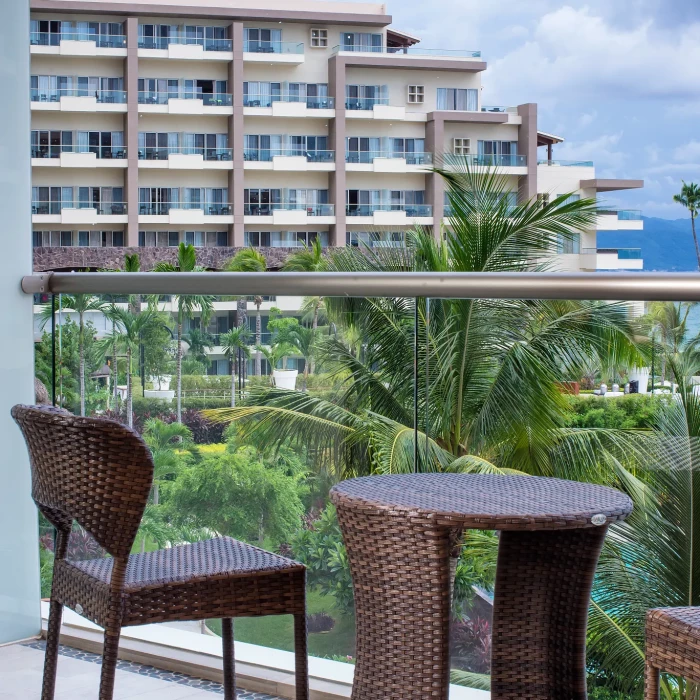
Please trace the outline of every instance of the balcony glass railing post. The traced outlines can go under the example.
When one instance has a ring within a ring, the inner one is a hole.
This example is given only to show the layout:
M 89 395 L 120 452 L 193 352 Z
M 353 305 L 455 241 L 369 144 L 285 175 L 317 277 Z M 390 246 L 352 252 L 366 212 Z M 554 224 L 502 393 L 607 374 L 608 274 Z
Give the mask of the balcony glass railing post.
M 373 110 L 375 105 L 389 105 L 389 99 L 386 97 L 346 97 L 345 104 L 346 109 L 352 111 L 369 111 Z
M 73 200 L 75 201 L 48 202 L 46 201 L 32 201 L 32 214 L 43 215 L 59 215 L 65 209 L 95 209 L 99 215 L 123 215 L 127 213 L 127 203 L 121 202 L 99 203 Z
M 593 161 L 586 161 L 564 160 L 538 160 L 537 163 L 539 165 L 554 166 L 569 167 L 593 167 L 594 165 Z

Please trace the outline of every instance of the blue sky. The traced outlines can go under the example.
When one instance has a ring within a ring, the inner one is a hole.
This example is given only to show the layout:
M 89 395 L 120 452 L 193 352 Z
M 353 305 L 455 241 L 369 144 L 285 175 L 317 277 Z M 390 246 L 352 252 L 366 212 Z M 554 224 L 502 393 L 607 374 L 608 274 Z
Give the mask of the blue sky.
M 555 158 L 595 160 L 598 177 L 644 178 L 644 190 L 607 194 L 606 204 L 642 209 L 645 215 L 680 219 L 687 213 L 671 200 L 682 179 L 700 182 L 700 0 L 590 0 L 584 3 L 547 0 L 391 0 L 386 4 L 395 27 L 421 37 L 424 48 L 480 49 L 489 66 L 483 78 L 485 104 L 539 103 L 539 129 L 566 137 L 566 143 L 555 148 Z

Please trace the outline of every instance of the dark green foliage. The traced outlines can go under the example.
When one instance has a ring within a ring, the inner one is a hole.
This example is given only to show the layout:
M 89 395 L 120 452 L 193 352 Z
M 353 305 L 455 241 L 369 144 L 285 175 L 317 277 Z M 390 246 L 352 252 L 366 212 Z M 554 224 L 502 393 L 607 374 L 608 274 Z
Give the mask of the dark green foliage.
M 653 428 L 660 406 L 666 401 L 661 397 L 649 395 L 629 395 L 623 397 L 608 399 L 593 397 L 569 397 L 571 409 L 567 422 L 570 427 L 579 428 L 599 428 L 628 430 L 637 429 L 647 430 Z

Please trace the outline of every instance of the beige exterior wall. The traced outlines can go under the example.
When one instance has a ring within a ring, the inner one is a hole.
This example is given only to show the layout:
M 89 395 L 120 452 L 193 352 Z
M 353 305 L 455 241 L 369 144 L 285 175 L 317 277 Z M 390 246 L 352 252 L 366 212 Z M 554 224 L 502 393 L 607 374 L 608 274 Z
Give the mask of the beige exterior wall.
M 263 134 L 286 135 L 303 135 L 328 136 L 328 121 L 325 119 L 291 119 L 264 117 L 247 116 L 245 119 L 245 125 L 244 130 L 246 134 L 258 135 Z
M 79 169 L 72 169 L 34 168 L 32 179 L 32 186 L 97 186 L 102 187 L 107 186 L 124 187 L 124 175 L 122 170 L 102 169 L 95 170 Z
M 38 111 L 32 114 L 31 129 L 79 131 L 87 130 L 96 131 L 124 131 L 124 115 L 112 113 L 77 113 Z
M 149 169 L 139 172 L 139 187 L 213 187 L 217 188 L 228 187 L 228 173 L 224 171 L 205 170 L 191 171 Z
M 245 176 L 245 188 L 282 188 L 305 189 L 329 189 L 328 177 L 328 173 L 318 172 L 299 172 L 291 173 L 268 171 L 246 171 Z
M 224 116 L 208 116 L 155 114 L 139 114 L 139 132 L 174 132 L 197 133 L 228 133 L 228 118 Z
M 142 58 L 139 61 L 139 78 L 190 79 L 213 80 L 228 80 L 228 67 L 226 63 L 222 62 L 171 60 L 146 59 Z
M 31 55 L 31 75 L 38 75 L 92 76 L 97 77 L 124 77 L 124 60 L 119 58 L 71 57 L 64 56 L 60 57 L 49 55 Z

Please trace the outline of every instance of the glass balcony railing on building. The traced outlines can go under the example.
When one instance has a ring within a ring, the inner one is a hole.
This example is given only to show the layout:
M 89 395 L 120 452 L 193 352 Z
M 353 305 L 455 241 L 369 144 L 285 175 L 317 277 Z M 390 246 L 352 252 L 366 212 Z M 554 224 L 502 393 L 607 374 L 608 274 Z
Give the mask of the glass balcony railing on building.
M 389 105 L 389 97 L 346 97 L 345 106 L 347 110 L 356 111 L 372 111 L 376 105 Z
M 405 247 L 405 236 L 404 232 L 392 232 L 376 231 L 368 232 L 348 231 L 346 235 L 346 245 L 350 247 L 361 247 L 366 246 L 372 248 L 401 248 Z
M 248 40 L 244 40 L 243 50 L 247 53 L 282 54 L 304 54 L 304 44 L 297 42 L 288 42 L 272 40 Z
M 538 160 L 537 164 L 540 165 L 554 166 L 567 167 L 593 167 L 594 165 L 593 161 L 560 160 L 548 160 Z
M 369 164 L 378 158 L 397 159 L 404 159 L 407 165 L 430 165 L 433 161 L 433 154 L 428 152 L 391 151 L 346 151 L 346 163 Z
M 225 93 L 204 93 L 196 91 L 170 91 L 166 92 L 148 91 L 139 91 L 138 98 L 139 104 L 152 105 L 167 105 L 170 99 L 193 100 L 202 100 L 205 106 L 212 106 L 216 107 L 232 105 L 232 95 Z
M 215 38 L 180 36 L 159 37 L 147 36 L 140 36 L 138 43 L 139 48 L 165 50 L 171 44 L 202 46 L 204 51 L 213 51 L 228 52 L 232 51 L 232 40 L 224 38 Z
M 346 207 L 346 214 L 350 217 L 370 217 L 376 212 L 405 212 L 408 217 L 432 217 L 432 213 L 433 209 L 431 205 L 421 204 L 348 204 Z
M 121 160 L 127 158 L 127 152 L 125 147 L 121 146 L 104 146 L 70 145 L 63 144 L 61 145 L 33 145 L 31 148 L 31 157 L 43 159 L 57 159 L 61 157 L 61 154 L 69 153 L 84 154 L 93 154 L 100 159 L 116 159 Z
M 272 202 L 268 203 L 245 203 L 244 215 L 249 216 L 272 216 L 274 211 L 302 211 L 306 212 L 307 216 L 318 217 L 331 217 L 335 215 L 335 205 L 331 204 L 314 204 L 287 202 Z
M 253 93 L 246 93 L 243 97 L 243 105 L 246 107 L 259 107 L 270 108 L 274 102 L 304 103 L 308 109 L 334 109 L 335 105 L 334 98 L 327 96 L 301 96 L 297 94 Z
M 642 252 L 640 248 L 583 248 L 581 252 L 584 255 L 610 255 L 615 256 L 620 260 L 642 260 Z
M 141 160 L 168 160 L 171 155 L 195 155 L 202 156 L 205 161 L 232 161 L 232 149 L 227 148 L 189 147 L 173 147 L 143 147 L 138 150 L 138 158 Z
M 39 88 L 30 88 L 30 99 L 34 102 L 60 102 L 61 98 L 66 97 L 94 97 L 98 103 L 109 104 L 115 103 L 122 104 L 126 104 L 126 91 L 120 90 L 105 90 L 99 89 L 93 90 L 86 88 L 59 88 L 46 90 Z
M 194 202 L 149 202 L 139 204 L 139 215 L 162 216 L 169 215 L 172 210 L 187 210 L 191 211 L 202 210 L 206 216 L 230 216 L 232 212 L 231 204 L 227 203 L 207 202 L 196 201 Z
M 46 32 L 30 32 L 30 45 L 35 46 L 60 46 L 62 41 L 91 42 L 95 42 L 98 48 L 126 48 L 127 44 L 126 36 L 122 34 L 93 34 L 86 32 L 64 32 L 60 33 Z
M 457 58 L 477 58 L 481 57 L 481 51 L 466 50 L 438 49 L 425 48 L 414 46 L 404 46 L 392 47 L 380 45 L 358 44 L 343 44 L 334 46 L 333 53 L 344 52 L 382 54 L 398 56 L 404 55 L 413 56 Z
M 247 148 L 244 152 L 244 159 L 247 161 L 270 162 L 273 158 L 281 156 L 288 157 L 305 157 L 308 162 L 323 163 L 334 162 L 335 158 L 335 151 L 325 150 L 305 150 L 292 147 L 290 148 L 261 148 L 255 149 Z
M 32 214 L 41 215 L 59 215 L 65 209 L 95 209 L 99 215 L 123 215 L 127 213 L 127 205 L 123 202 L 117 202 L 99 203 L 84 201 L 35 201 L 32 201 Z

